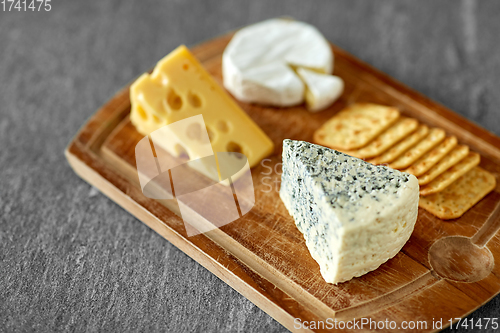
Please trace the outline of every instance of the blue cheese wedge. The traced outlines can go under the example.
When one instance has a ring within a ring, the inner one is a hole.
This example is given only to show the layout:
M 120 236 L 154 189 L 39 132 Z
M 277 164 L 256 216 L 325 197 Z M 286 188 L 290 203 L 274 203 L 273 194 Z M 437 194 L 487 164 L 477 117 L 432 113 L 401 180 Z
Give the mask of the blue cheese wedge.
M 284 140 L 283 147 L 283 169 L 280 196 L 286 207 L 294 219 L 297 227 L 303 234 L 308 248 L 313 258 L 318 262 L 323 278 L 329 283 L 340 283 L 374 270 L 398 253 L 409 238 L 414 228 L 418 212 L 419 192 L 418 180 L 415 176 L 383 166 L 375 166 L 362 160 L 328 148 L 302 141 Z

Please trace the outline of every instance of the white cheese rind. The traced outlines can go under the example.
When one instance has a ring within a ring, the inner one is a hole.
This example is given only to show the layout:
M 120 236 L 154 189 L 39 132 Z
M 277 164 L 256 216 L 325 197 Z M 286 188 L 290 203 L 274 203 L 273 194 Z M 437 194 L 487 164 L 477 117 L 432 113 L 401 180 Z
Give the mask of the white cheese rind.
M 409 238 L 413 230 L 417 217 L 419 196 L 417 179 L 412 175 L 382 166 L 374 166 L 364 161 L 324 147 L 301 141 L 285 140 L 283 146 L 283 169 L 280 195 L 286 207 L 294 219 L 298 229 L 303 233 L 308 248 L 313 258 L 318 262 L 323 278 L 330 283 L 344 282 L 373 270 L 397 254 Z
M 252 102 L 284 107 L 300 104 L 304 99 L 305 88 L 303 83 L 291 67 L 303 67 L 313 69 L 324 73 L 331 74 L 333 69 L 333 54 L 327 41 L 316 28 L 303 22 L 281 19 L 272 19 L 243 28 L 236 33 L 224 51 L 222 65 L 224 87 L 238 99 L 245 102 Z
M 310 111 L 314 112 L 323 110 L 335 102 L 341 95 L 344 89 L 344 82 L 340 77 L 326 74 L 318 73 L 314 71 L 303 68 L 298 68 L 297 72 L 305 84 L 306 86 L 306 92 L 305 97 L 308 109 Z

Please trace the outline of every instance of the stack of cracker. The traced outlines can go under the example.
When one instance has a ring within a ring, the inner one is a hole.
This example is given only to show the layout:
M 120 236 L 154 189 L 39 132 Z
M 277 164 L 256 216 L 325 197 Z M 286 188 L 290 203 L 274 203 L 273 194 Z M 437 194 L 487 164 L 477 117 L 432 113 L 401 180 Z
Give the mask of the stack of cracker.
M 495 188 L 496 180 L 492 174 L 478 166 L 480 162 L 480 154 L 470 151 L 468 146 L 459 144 L 456 136 L 446 136 L 445 130 L 438 128 L 430 128 L 414 119 L 401 116 L 397 108 L 367 103 L 356 103 L 339 112 L 314 133 L 314 142 L 362 159 L 377 165 L 384 164 L 392 168 L 407 172 L 416 176 L 420 185 L 420 206 L 441 219 L 453 219 L 459 217 Z

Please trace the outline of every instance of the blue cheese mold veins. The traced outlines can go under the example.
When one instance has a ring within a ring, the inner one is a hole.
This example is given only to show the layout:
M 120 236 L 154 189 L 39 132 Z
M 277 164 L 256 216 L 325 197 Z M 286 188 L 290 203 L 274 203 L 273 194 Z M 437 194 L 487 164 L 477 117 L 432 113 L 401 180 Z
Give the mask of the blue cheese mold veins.
M 375 269 L 381 264 L 396 255 L 410 236 L 414 226 L 418 210 L 418 181 L 414 176 L 383 166 L 375 166 L 362 160 L 328 148 L 302 141 L 284 140 L 283 147 L 283 169 L 280 196 L 289 212 L 293 217 L 297 227 L 303 234 L 312 257 L 319 263 L 323 277 L 327 282 L 336 283 L 345 281 Z

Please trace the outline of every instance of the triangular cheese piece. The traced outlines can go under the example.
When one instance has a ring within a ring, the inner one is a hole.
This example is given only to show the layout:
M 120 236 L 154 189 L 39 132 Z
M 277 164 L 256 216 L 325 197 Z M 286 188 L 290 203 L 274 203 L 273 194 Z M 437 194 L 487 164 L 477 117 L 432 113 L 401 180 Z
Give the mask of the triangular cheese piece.
M 305 68 L 298 68 L 297 73 L 300 77 L 306 86 L 305 97 L 307 107 L 309 111 L 320 111 L 328 107 L 338 99 L 344 90 L 344 82 L 340 77 L 328 74 L 319 73 Z
M 303 234 L 308 248 L 313 258 L 318 262 L 323 278 L 330 283 L 337 283 L 346 281 L 376 269 L 383 263 L 396 255 L 410 237 L 416 221 L 418 211 L 419 187 L 417 177 L 383 166 L 375 166 L 362 160 L 328 148 L 302 141 L 284 140 L 283 147 L 283 169 L 280 196 L 289 212 L 293 217 L 297 227 Z

